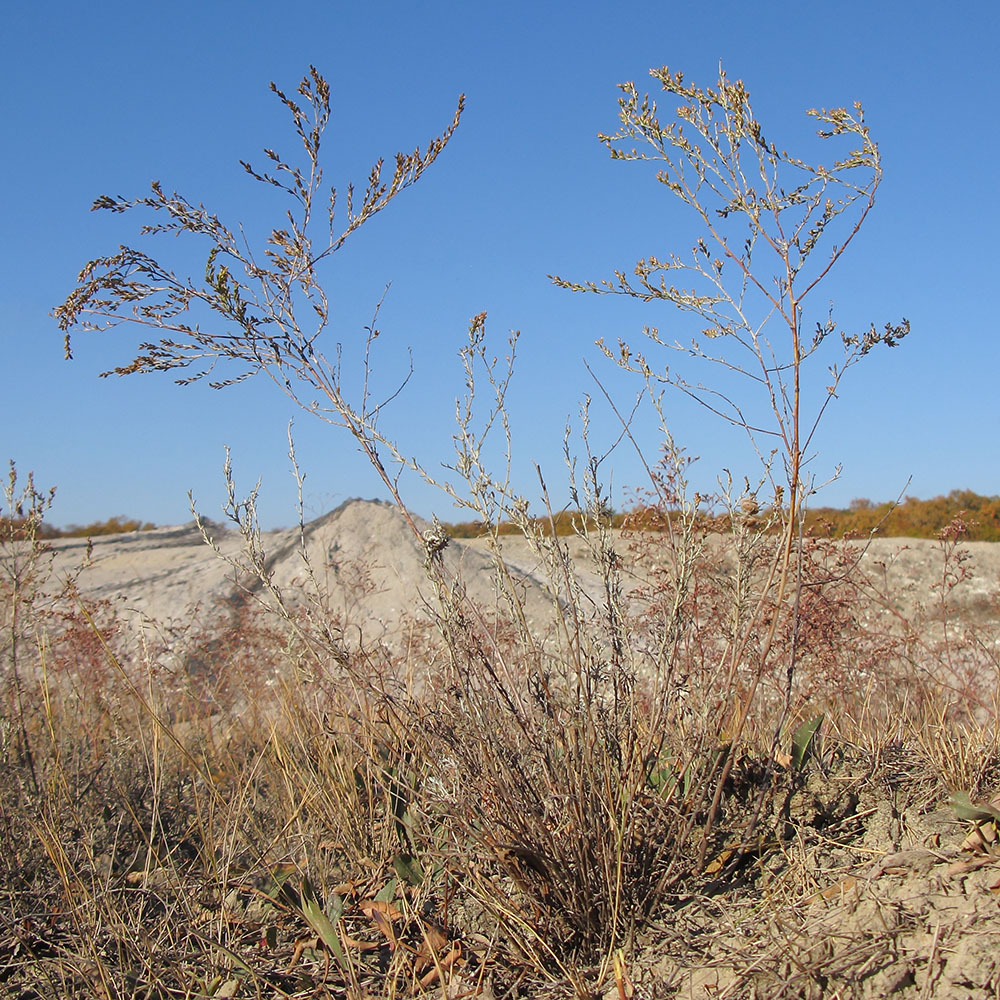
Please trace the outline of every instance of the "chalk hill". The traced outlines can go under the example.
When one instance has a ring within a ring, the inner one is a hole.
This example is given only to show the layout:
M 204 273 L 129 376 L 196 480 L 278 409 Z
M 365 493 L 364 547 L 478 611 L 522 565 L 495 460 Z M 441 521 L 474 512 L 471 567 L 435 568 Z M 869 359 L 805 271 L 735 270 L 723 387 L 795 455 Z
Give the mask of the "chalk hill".
M 327 594 L 329 607 L 347 618 L 367 640 L 394 632 L 402 618 L 426 619 L 435 594 L 423 568 L 424 551 L 395 507 L 378 501 L 352 500 L 300 528 L 264 533 L 261 538 L 267 568 L 284 595 L 294 602 L 305 588 L 316 587 Z M 85 599 L 109 599 L 132 620 L 178 623 L 203 614 L 246 591 L 265 599 L 265 589 L 248 574 L 239 572 L 232 562 L 246 561 L 240 532 L 213 525 L 209 530 L 218 551 L 206 544 L 194 522 L 181 526 L 94 538 L 91 558 L 79 575 L 79 588 Z M 444 554 L 447 568 L 460 572 L 470 596 L 487 608 L 497 605 L 491 556 L 476 545 L 452 541 Z M 523 551 L 516 571 L 530 617 L 538 622 L 551 604 Z M 63 579 L 85 560 L 87 543 L 85 539 L 53 540 L 55 578 Z

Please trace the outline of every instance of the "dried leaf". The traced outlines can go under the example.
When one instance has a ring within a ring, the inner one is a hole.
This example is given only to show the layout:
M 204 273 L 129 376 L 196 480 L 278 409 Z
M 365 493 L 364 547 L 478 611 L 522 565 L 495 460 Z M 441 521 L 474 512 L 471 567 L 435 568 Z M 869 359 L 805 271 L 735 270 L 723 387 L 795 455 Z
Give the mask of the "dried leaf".
M 286 971 L 291 971 L 297 963 L 304 951 L 318 951 L 322 950 L 322 942 L 320 938 L 314 935 L 305 935 L 296 939 L 292 956 Z
M 1000 862 L 1000 856 L 986 855 L 982 855 L 978 857 L 952 863 L 946 870 L 947 875 L 952 876 L 963 874 L 974 871 L 986 866 Z
M 343 933 L 341 937 L 342 944 L 346 947 L 362 951 L 368 951 L 378 949 L 381 945 L 377 942 L 370 942 L 357 939 Z
M 398 945 L 398 940 L 392 925 L 382 914 L 377 911 L 373 911 L 372 918 L 378 929 L 387 939 L 389 943 L 390 950 L 395 951 Z
M 448 971 L 455 965 L 461 961 L 461 943 L 455 942 L 448 953 L 439 959 L 437 963 L 427 972 L 423 975 L 419 981 L 421 986 L 426 988 L 439 979 L 442 972 Z
M 985 852 L 998 840 L 996 828 L 993 824 L 984 824 L 975 826 L 961 843 L 961 850 L 975 852 Z
M 392 924 L 393 920 L 402 919 L 402 914 L 392 904 L 376 900 L 370 900 L 360 904 L 362 911 L 372 920 L 376 927 L 388 940 L 391 950 L 395 950 L 398 945 L 398 939 Z
M 720 872 L 736 853 L 736 848 L 722 850 L 717 856 L 705 866 L 704 874 L 709 875 L 714 875 Z
M 414 960 L 414 970 L 418 975 L 430 965 L 435 964 L 438 956 L 448 943 L 447 937 L 438 929 L 429 925 L 423 926 L 424 940 Z
M 376 899 L 374 900 L 365 900 L 358 904 L 362 912 L 371 919 L 376 912 L 393 921 L 403 919 L 403 913 L 390 902 Z
M 812 895 L 805 900 L 806 904 L 812 904 L 822 900 L 827 901 L 844 898 L 848 893 L 857 889 L 858 883 L 858 879 L 853 876 L 847 876 L 825 889 Z

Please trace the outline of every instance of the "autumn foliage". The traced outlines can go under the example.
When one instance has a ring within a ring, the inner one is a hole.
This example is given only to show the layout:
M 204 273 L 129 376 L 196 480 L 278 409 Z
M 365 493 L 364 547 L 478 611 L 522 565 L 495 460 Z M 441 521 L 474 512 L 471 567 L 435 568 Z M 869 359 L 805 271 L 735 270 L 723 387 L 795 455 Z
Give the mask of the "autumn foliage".
M 847 508 L 821 507 L 804 511 L 806 534 L 816 537 L 848 538 L 874 535 L 881 537 L 936 538 L 960 515 L 968 529 L 965 539 L 971 541 L 1000 541 L 1000 496 L 982 496 L 970 490 L 953 490 L 946 495 L 924 500 L 909 496 L 899 503 L 890 502 L 876 503 L 866 498 L 854 499 Z M 611 527 L 658 530 L 656 517 L 638 506 L 629 511 L 609 514 Z M 547 535 L 569 536 L 579 528 L 580 516 L 564 510 L 551 518 L 538 521 L 538 528 Z M 463 522 L 449 526 L 449 534 L 456 538 L 475 538 L 484 533 L 484 526 L 476 522 Z M 707 514 L 705 528 L 721 531 L 728 530 L 726 514 Z M 499 534 L 520 534 L 519 529 L 513 524 L 500 525 Z
M 813 534 L 830 534 L 835 537 L 866 536 L 873 532 L 882 537 L 935 538 L 960 515 L 968 527 L 967 541 L 1000 541 L 1000 496 L 982 496 L 970 490 L 954 490 L 945 495 L 926 500 L 908 497 L 900 503 L 874 503 L 867 499 L 854 499 L 847 510 L 825 507 L 807 511 L 806 527 Z
M 48 539 L 77 537 L 82 538 L 151 530 L 156 527 L 154 523 L 131 518 L 126 515 L 117 515 L 104 520 L 93 522 L 87 525 L 70 524 L 63 528 L 44 523 L 37 528 L 39 537 Z M 25 518 L 0 517 L 0 530 L 4 539 L 22 537 L 26 526 Z

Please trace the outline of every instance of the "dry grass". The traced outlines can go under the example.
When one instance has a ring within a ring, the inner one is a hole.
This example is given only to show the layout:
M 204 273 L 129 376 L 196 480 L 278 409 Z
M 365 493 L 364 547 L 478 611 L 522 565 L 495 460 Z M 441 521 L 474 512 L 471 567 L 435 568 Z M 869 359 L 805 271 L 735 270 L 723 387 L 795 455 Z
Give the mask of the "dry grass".
M 8 650 L 17 649 L 20 696 L 4 698 L 3 891 L 0 982 L 10 996 L 215 996 L 704 995 L 821 996 L 831 983 L 875 983 L 888 948 L 902 948 L 916 925 L 905 909 L 882 927 L 864 926 L 806 904 L 909 843 L 907 830 L 950 791 L 988 798 L 1000 774 L 996 727 L 941 666 L 959 661 L 997 679 L 983 636 L 954 629 L 943 657 L 938 608 L 911 622 L 880 627 L 868 581 L 845 572 L 847 548 L 810 542 L 798 631 L 798 666 L 790 692 L 786 674 L 720 676 L 744 587 L 754 593 L 774 539 L 737 521 L 728 539 L 638 532 L 614 540 L 623 558 L 603 562 L 621 571 L 610 635 L 607 608 L 557 603 L 566 633 L 540 644 L 507 618 L 453 616 L 434 648 L 411 649 L 407 660 L 380 647 L 344 653 L 305 609 L 276 616 L 246 604 L 160 646 L 115 632 L 114 621 L 73 594 L 7 622 Z M 738 741 L 725 733 L 750 685 L 760 694 Z M 793 732 L 822 713 L 823 725 L 797 749 Z M 558 570 L 559 540 L 538 536 Z M 778 644 L 790 641 L 782 618 L 775 627 Z M 875 882 L 863 906 L 879 909 Z

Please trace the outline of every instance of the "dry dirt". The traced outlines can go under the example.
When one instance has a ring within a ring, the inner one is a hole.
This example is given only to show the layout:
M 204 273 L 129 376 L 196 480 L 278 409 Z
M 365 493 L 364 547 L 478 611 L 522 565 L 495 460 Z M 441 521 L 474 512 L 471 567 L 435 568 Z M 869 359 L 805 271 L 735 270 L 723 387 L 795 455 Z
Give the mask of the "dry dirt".
M 332 610 L 350 620 L 357 637 L 369 642 L 392 636 L 405 618 L 428 622 L 434 594 L 423 567 L 424 552 L 393 507 L 376 501 L 351 501 L 299 529 L 266 532 L 261 537 L 264 560 L 276 586 L 293 600 L 300 590 L 311 588 L 310 571 L 319 590 L 327 592 Z M 244 541 L 239 532 L 214 525 L 208 529 L 217 551 L 208 545 L 194 522 L 187 525 L 96 538 L 88 560 L 86 539 L 60 539 L 51 543 L 54 552 L 53 579 L 58 583 L 82 565 L 77 582 L 83 598 L 110 600 L 127 620 L 181 624 L 209 608 L 248 592 L 266 601 L 268 596 L 257 580 L 233 564 L 246 562 Z M 452 542 L 445 555 L 450 570 L 460 571 L 471 596 L 486 607 L 495 604 L 491 560 L 481 545 Z M 542 616 L 548 603 L 523 557 L 528 613 Z
M 719 893 L 690 899 L 649 934 L 635 976 L 652 995 L 661 983 L 669 995 L 697 1000 L 718 1000 L 723 997 L 848 997 L 870 1000 L 881 998 L 996 998 L 1000 993 L 1000 857 L 994 845 L 982 845 L 936 792 L 907 772 L 917 763 L 904 758 L 881 761 L 877 772 L 843 764 L 826 774 L 814 771 L 798 801 L 800 809 L 817 814 L 792 816 L 798 823 L 797 835 L 784 851 L 769 854 L 749 865 L 744 885 L 732 876 L 719 880 Z

